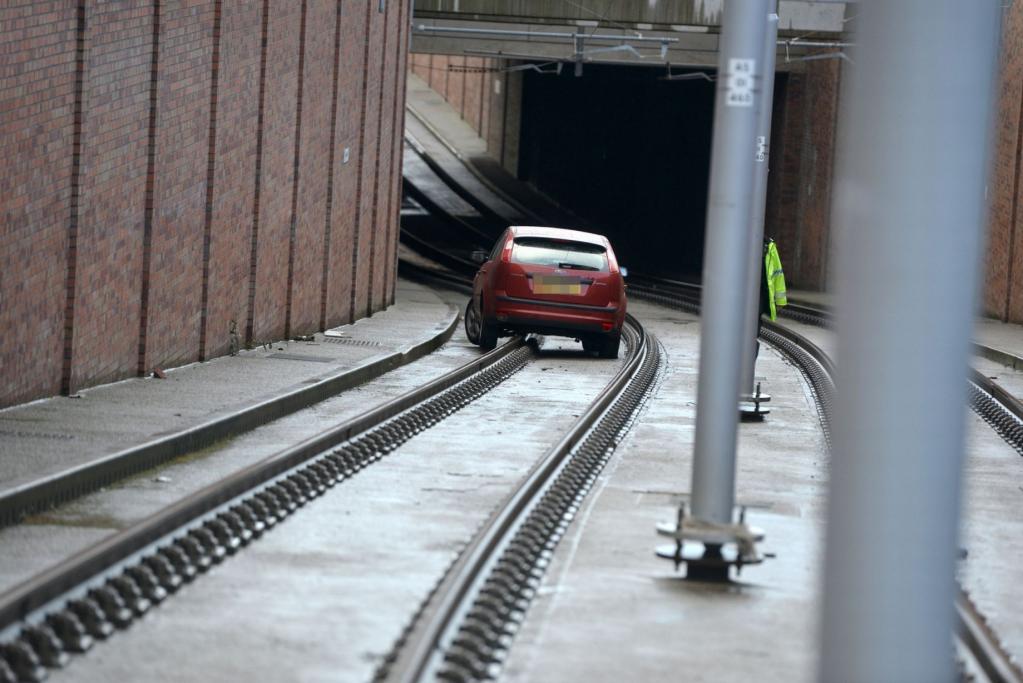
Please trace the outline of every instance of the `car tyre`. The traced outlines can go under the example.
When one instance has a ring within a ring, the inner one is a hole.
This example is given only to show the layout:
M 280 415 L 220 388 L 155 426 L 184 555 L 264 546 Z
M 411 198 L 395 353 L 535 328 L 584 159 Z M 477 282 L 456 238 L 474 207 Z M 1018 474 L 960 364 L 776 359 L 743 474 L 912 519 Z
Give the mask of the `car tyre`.
M 482 350 L 487 351 L 493 350 L 497 346 L 498 336 L 498 329 L 496 325 L 481 320 L 480 334 L 478 344 Z
M 603 339 L 598 353 L 600 358 L 610 359 L 614 359 L 618 358 L 621 334 L 620 331 L 609 334 Z
M 585 353 L 599 353 L 602 347 L 602 339 L 594 336 L 581 337 L 582 346 Z
M 476 298 L 470 298 L 466 306 L 463 318 L 464 322 L 464 327 L 467 339 L 474 344 L 479 344 L 482 321 L 480 310 Z

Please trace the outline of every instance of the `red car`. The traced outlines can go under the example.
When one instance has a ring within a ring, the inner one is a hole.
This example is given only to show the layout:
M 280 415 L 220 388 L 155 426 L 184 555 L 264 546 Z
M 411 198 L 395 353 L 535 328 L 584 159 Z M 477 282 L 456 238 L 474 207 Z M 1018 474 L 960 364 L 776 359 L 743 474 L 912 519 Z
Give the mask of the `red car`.
M 474 254 L 474 260 L 483 262 L 474 279 L 473 294 L 467 305 L 464 318 L 467 338 L 485 350 L 494 349 L 498 337 L 518 333 L 536 333 L 581 339 L 584 350 L 598 353 L 601 358 L 616 358 L 626 310 L 624 272 L 618 265 L 609 241 L 602 235 L 572 230 L 547 227 L 511 226 L 503 233 L 488 256 L 481 251 Z

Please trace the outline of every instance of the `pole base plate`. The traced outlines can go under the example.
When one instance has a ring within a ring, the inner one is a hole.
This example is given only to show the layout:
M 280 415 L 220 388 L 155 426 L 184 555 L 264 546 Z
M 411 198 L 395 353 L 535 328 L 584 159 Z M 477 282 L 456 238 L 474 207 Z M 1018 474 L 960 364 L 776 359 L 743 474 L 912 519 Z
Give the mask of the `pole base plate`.
M 655 552 L 658 557 L 673 561 L 677 570 L 682 564 L 686 564 L 686 579 L 712 581 L 728 581 L 731 567 L 735 567 L 738 575 L 744 565 L 760 564 L 767 556 L 760 553 L 755 545 L 765 538 L 764 530 L 745 524 L 745 508 L 740 508 L 739 522 L 731 524 L 717 524 L 685 516 L 684 504 L 679 508 L 677 522 L 657 524 L 657 534 L 675 539 L 675 544 L 658 546 Z
M 740 395 L 739 400 L 739 408 L 740 418 L 744 421 L 758 421 L 763 419 L 766 415 L 770 413 L 770 409 L 762 405 L 771 401 L 771 396 L 761 391 L 761 383 L 757 382 L 754 390 L 749 393 Z

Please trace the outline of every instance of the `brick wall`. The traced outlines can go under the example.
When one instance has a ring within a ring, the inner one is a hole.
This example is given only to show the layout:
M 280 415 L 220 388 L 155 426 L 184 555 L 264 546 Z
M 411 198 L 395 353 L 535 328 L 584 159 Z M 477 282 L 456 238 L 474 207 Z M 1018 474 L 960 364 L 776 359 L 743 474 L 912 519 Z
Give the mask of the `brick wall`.
M 440 94 L 480 136 L 486 138 L 490 124 L 489 119 L 493 96 L 492 78 L 503 78 L 504 74 L 490 72 L 498 64 L 495 60 L 473 57 L 439 55 L 413 54 L 409 60 L 409 68 Z
M 448 69 L 449 58 L 444 55 L 431 55 L 429 65 L 429 84 L 432 89 L 446 96 L 448 78 L 449 74 Z
M 109 2 L 90 0 L 84 4 L 86 24 L 80 171 L 81 176 L 77 224 L 75 281 L 73 285 L 74 320 L 66 344 L 70 366 L 70 388 L 110 381 L 137 373 L 149 140 L 150 83 L 152 62 L 154 5 L 147 2 Z
M 398 24 L 399 51 L 395 65 L 396 76 L 395 81 L 396 102 L 394 108 L 396 134 L 392 139 L 392 172 L 388 232 L 388 259 L 385 280 L 388 285 L 386 304 L 393 304 L 395 300 L 397 263 L 397 250 L 399 238 L 401 191 L 402 144 L 399 144 L 399 136 L 403 134 L 406 111 L 405 110 L 409 40 L 411 6 L 402 4 Z
M 765 236 L 774 238 L 779 245 L 792 245 L 795 241 L 798 205 L 800 197 L 799 187 L 793 180 L 799 176 L 801 158 L 800 147 L 796 142 L 800 137 L 801 116 L 804 106 L 804 89 L 796 76 L 786 74 L 776 78 L 769 163 L 768 188 L 765 212 Z M 789 271 L 792 267 L 788 262 L 788 254 L 781 254 L 786 271 L 786 279 L 792 278 Z
M 308 334 L 318 329 L 321 315 L 324 242 L 326 223 L 328 172 L 330 165 L 332 122 L 332 87 L 336 76 L 334 55 L 337 42 L 337 0 L 307 0 L 303 89 L 295 214 L 295 238 L 292 268 L 291 301 L 289 328 L 290 334 Z
M 522 112 L 523 72 L 505 72 L 501 89 L 504 93 L 503 104 L 503 118 L 501 163 L 510 174 L 518 176 L 518 167 Z
M 1013 2 L 1005 8 L 1002 31 L 1002 59 L 999 78 L 997 119 L 992 164 L 992 175 L 989 187 L 990 210 L 986 276 L 983 303 L 985 314 L 1007 321 L 1023 322 L 1023 232 L 1023 186 L 1021 182 L 1021 139 L 1023 135 L 1023 6 Z
M 460 112 L 462 118 L 467 121 L 472 121 L 465 108 L 466 64 L 466 58 L 458 56 L 447 57 L 448 64 L 447 89 L 445 98 L 456 111 Z
M 370 304 L 373 263 L 372 235 L 374 216 L 374 188 L 377 172 L 377 162 L 376 153 L 379 145 L 380 119 L 380 108 L 384 60 L 368 58 L 382 52 L 384 13 L 379 12 L 376 3 L 368 2 L 365 8 L 366 25 L 364 31 L 367 54 L 365 61 L 366 77 L 363 82 L 363 109 L 361 113 L 362 127 L 359 145 L 362 151 L 359 162 L 359 180 L 357 186 L 357 227 L 355 237 L 355 255 L 353 265 L 354 312 L 352 317 L 361 317 L 373 313 Z
M 462 117 L 482 136 L 483 132 L 482 121 L 482 103 L 484 98 L 483 69 L 483 59 L 470 57 L 465 59 L 466 72 L 464 78 L 465 85 L 464 90 Z
M 151 245 L 147 271 L 142 276 L 148 279 L 147 297 L 143 301 L 145 317 L 141 324 L 140 369 L 178 365 L 198 359 L 202 288 L 204 245 L 211 75 L 210 63 L 213 50 L 214 4 L 213 0 L 164 0 L 160 6 L 157 72 L 155 145 L 153 159 L 153 203 L 149 229 Z
M 503 157 L 504 137 L 506 113 L 507 73 L 493 73 L 490 79 L 489 96 L 489 114 L 488 121 L 485 127 L 488 154 L 500 161 Z
M 203 344 L 200 350 L 203 359 L 227 353 L 231 346 L 233 328 L 240 344 L 244 342 L 247 321 L 250 272 L 258 121 L 260 109 L 260 77 L 263 0 L 221 3 L 219 52 L 216 77 L 217 89 L 211 139 L 212 166 L 205 171 L 211 178 L 208 195 L 206 232 L 208 247 L 205 259 L 208 282 Z
M 498 75 L 492 71 L 496 63 L 489 58 L 482 60 L 482 66 L 484 70 L 480 75 L 481 99 L 481 106 L 480 113 L 481 119 L 479 133 L 484 140 L 488 140 L 490 136 L 491 114 L 491 110 L 494 98 L 493 93 L 493 82 Z
M 364 83 L 366 79 L 365 61 L 368 48 L 364 40 L 368 6 L 345 1 L 340 10 L 340 40 L 339 69 L 335 102 L 337 108 L 334 124 L 335 148 L 330 211 L 330 238 L 325 301 L 323 312 L 326 326 L 349 322 L 354 316 L 354 288 L 358 275 L 355 266 L 358 195 L 359 173 L 362 155 L 361 138 Z M 345 150 L 349 152 L 345 162 Z
M 411 55 L 408 61 L 409 69 L 438 92 L 487 143 L 490 154 L 501 160 L 504 155 L 505 141 L 505 96 L 509 83 L 509 73 L 497 70 L 509 62 L 477 57 L 466 57 L 417 53 Z M 521 87 L 521 80 L 515 77 L 510 85 Z M 515 155 L 510 155 L 509 164 L 516 163 Z
M 291 228 L 299 73 L 299 39 L 303 1 L 284 3 L 270 3 L 269 19 L 266 24 L 262 106 L 263 112 L 257 191 L 258 195 L 258 220 L 253 222 L 258 239 L 253 255 L 248 337 L 256 343 L 282 337 L 285 333 L 288 267 L 291 237 Z
M 391 301 L 398 198 L 402 90 L 408 3 L 390 0 L 380 14 L 379 3 L 354 0 L 53 0 L 11 0 L 0 5 L 0 42 L 6 47 L 0 71 L 0 140 L 8 153 L 0 164 L 0 317 L 5 343 L 0 352 L 0 407 L 224 353 L 239 344 L 310 332 L 369 312 L 370 269 L 374 270 L 374 311 Z
M 831 196 L 841 63 L 838 59 L 807 62 L 805 71 L 791 72 L 777 78 L 773 117 L 765 233 L 776 240 L 790 287 L 817 290 L 826 289 L 829 263 Z
M 393 137 L 395 130 L 394 108 L 397 97 L 395 86 L 398 79 L 397 62 L 397 22 L 400 4 L 392 1 L 385 4 L 384 21 L 384 57 L 382 67 L 379 131 L 375 156 L 377 161 L 373 188 L 373 230 L 371 234 L 372 263 L 371 297 L 370 301 L 371 313 L 385 308 L 389 288 L 384 281 L 390 260 L 385 253 L 390 248 L 388 226 L 391 222 L 390 207 L 393 154 Z
M 415 74 L 429 84 L 431 76 L 431 55 L 422 53 L 415 53 L 410 56 L 409 64 Z
M 0 4 L 0 45 L 5 46 L 0 71 L 0 146 L 4 151 L 0 161 L 0 325 L 5 340 L 0 349 L 0 406 L 58 392 L 61 385 L 64 348 L 68 238 L 74 128 L 74 88 L 76 53 L 76 7 L 65 1 L 14 0 Z

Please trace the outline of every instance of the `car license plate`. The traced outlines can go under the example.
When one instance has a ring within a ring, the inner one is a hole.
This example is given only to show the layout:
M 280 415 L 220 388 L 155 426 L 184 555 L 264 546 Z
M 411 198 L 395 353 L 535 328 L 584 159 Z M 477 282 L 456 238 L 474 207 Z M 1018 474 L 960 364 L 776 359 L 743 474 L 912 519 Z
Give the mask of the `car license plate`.
M 582 287 L 580 278 L 567 276 L 546 276 L 534 275 L 532 279 L 533 283 L 533 292 L 537 294 L 559 294 L 582 295 Z

